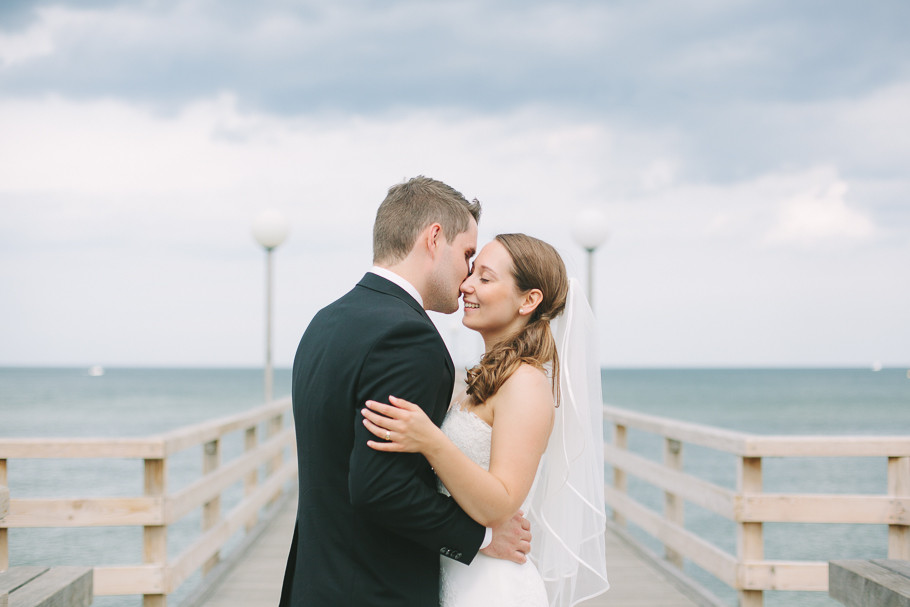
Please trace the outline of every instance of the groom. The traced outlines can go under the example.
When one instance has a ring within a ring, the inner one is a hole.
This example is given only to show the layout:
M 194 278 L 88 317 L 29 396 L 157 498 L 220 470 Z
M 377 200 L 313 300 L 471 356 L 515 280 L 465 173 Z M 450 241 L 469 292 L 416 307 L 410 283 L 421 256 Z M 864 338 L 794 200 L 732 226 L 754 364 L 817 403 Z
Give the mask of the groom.
M 469 564 L 481 547 L 487 555 L 522 563 L 531 546 L 527 522 L 520 515 L 490 532 L 469 518 L 452 499 L 437 493 L 434 473 L 421 454 L 384 453 L 370 449 L 366 441 L 372 437 L 362 424 L 360 412 L 368 399 L 387 401 L 390 393 L 422 405 L 435 423 L 441 424 L 454 388 L 454 367 L 445 345 L 425 311 L 457 312 L 460 285 L 467 275 L 476 246 L 480 203 L 470 203 L 458 192 L 444 183 L 421 176 L 392 187 L 378 209 L 374 225 L 373 244 L 374 266 L 351 291 L 316 314 L 303 335 L 294 361 L 292 390 L 299 468 L 299 496 L 297 521 L 282 590 L 280 606 L 377 607 L 426 607 L 439 605 L 439 554 Z

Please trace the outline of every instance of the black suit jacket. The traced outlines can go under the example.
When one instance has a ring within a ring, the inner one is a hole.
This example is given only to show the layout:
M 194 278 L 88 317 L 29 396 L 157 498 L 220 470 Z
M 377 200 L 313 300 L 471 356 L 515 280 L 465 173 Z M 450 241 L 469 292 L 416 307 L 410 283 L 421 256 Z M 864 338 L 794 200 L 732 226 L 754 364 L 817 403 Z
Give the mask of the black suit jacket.
M 435 476 L 426 459 L 418 454 L 391 454 L 370 450 L 366 440 L 374 438 L 363 425 L 360 411 L 368 398 L 387 403 L 390 393 L 421 405 L 436 424 L 442 423 L 454 385 L 454 367 L 442 340 L 423 308 L 398 285 L 368 272 L 353 290 L 318 312 L 304 333 L 294 361 L 292 393 L 299 466 L 299 500 L 296 526 L 282 591 L 280 606 L 350 606 L 429 607 L 438 605 L 440 553 L 468 564 L 478 551 L 485 529 L 468 517 L 452 499 L 437 493 Z

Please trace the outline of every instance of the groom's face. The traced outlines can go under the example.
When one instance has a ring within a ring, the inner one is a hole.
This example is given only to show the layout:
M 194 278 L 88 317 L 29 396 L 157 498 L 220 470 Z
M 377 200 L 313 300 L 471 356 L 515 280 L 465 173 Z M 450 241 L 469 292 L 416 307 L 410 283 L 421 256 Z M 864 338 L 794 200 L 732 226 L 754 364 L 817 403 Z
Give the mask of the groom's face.
M 456 312 L 459 308 L 460 286 L 469 273 L 471 260 L 476 251 L 478 230 L 476 221 L 471 219 L 468 230 L 459 234 L 450 242 L 446 241 L 443 245 L 441 254 L 433 270 L 429 283 L 429 291 L 424 299 L 425 309 L 448 314 Z

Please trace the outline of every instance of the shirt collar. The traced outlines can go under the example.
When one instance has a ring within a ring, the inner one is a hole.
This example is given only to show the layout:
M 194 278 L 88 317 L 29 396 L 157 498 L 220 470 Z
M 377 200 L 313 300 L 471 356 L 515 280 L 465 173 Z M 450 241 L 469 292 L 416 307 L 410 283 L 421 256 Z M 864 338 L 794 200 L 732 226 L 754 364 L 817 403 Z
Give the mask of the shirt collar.
M 374 265 L 369 271 L 392 282 L 404 290 L 415 299 L 420 306 L 423 307 L 423 300 L 416 288 L 407 280 L 389 269 L 380 267 Z

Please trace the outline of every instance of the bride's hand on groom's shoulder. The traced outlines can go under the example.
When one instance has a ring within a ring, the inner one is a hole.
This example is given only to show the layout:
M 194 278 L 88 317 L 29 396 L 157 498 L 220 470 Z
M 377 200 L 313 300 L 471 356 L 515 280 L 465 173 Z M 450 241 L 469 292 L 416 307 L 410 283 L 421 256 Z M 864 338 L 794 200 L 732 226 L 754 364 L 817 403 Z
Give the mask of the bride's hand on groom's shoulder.
M 427 453 L 438 439 L 441 432 L 418 405 L 394 396 L 389 396 L 390 405 L 371 400 L 366 401 L 366 408 L 361 410 L 365 427 L 375 436 L 382 440 L 369 440 L 367 445 L 376 451 L 397 452 Z

